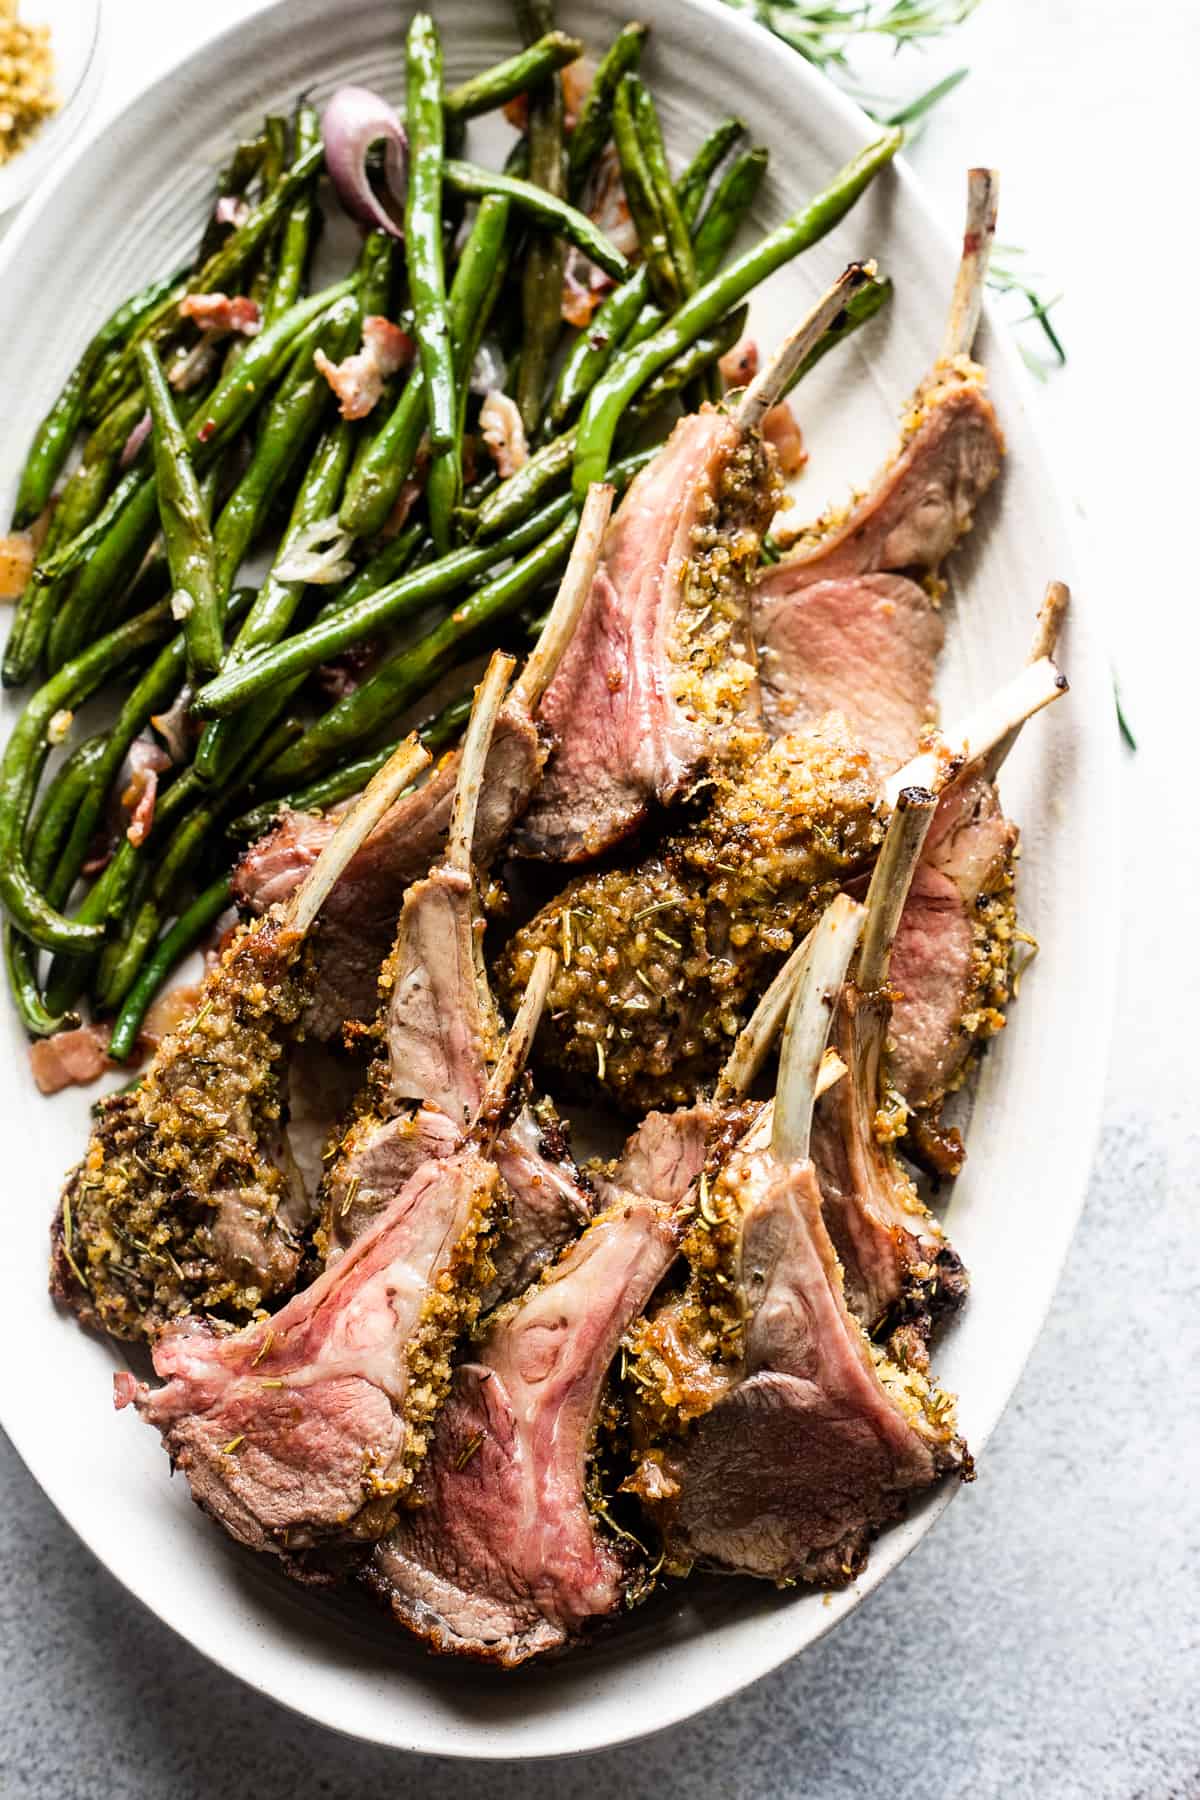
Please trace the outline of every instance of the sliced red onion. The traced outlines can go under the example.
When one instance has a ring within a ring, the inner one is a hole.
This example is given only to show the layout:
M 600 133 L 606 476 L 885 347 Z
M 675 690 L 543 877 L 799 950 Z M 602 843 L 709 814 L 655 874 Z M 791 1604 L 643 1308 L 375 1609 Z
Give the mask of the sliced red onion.
M 494 390 L 505 388 L 507 379 L 507 365 L 498 341 L 486 336 L 481 342 L 473 360 L 469 380 L 469 387 L 471 392 L 482 397 Z
M 407 193 L 407 138 L 403 127 L 393 108 L 379 95 L 364 87 L 345 85 L 336 91 L 323 111 L 322 131 L 327 169 L 341 201 L 349 213 L 363 223 L 379 227 L 399 238 L 404 230 L 372 190 L 366 167 L 367 153 L 373 144 L 384 143 L 384 173 L 388 191 L 401 215 Z
M 121 451 L 118 465 L 121 471 L 127 470 L 137 457 L 151 430 L 151 415 L 147 409 L 131 430 Z

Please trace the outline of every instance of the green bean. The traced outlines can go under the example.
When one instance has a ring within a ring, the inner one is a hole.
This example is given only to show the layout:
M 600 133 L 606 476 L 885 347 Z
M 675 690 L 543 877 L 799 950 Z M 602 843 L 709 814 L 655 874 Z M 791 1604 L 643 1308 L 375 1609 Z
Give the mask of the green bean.
M 305 736 L 270 767 L 271 777 L 283 784 L 314 772 L 347 745 L 357 743 L 413 702 L 452 666 L 464 638 L 514 611 L 562 567 L 568 556 L 578 522 L 578 514 L 570 509 L 546 538 L 504 572 L 473 591 L 433 631 L 383 665 L 368 681 L 334 706 L 306 732 Z
M 265 412 L 248 467 L 221 510 L 213 531 L 218 591 L 223 596 L 229 593 L 245 554 L 263 526 L 273 502 L 302 455 L 307 451 L 332 398 L 328 384 L 313 362 L 314 351 L 319 347 L 335 363 L 352 352 L 360 330 L 360 311 L 356 295 L 347 295 L 304 333 L 295 348 L 288 371 Z
M 829 327 L 800 364 L 784 389 L 781 397 L 785 397 L 792 392 L 797 383 L 831 351 L 842 343 L 871 318 L 877 314 L 893 295 L 893 285 L 889 277 L 877 279 L 872 278 L 850 295 L 837 321 Z
M 649 28 L 640 22 L 630 22 L 622 28 L 599 63 L 568 143 L 567 160 L 568 193 L 573 200 L 579 199 L 590 173 L 610 136 L 613 105 L 616 89 L 623 75 L 636 68 L 640 61 Z
M 454 435 L 455 401 L 452 348 L 444 279 L 442 190 L 444 159 L 444 123 L 442 105 L 442 56 L 436 28 L 428 14 L 416 13 L 410 25 L 407 43 L 407 126 L 409 142 L 409 175 L 405 209 L 405 244 L 410 295 L 414 311 L 431 445 L 435 451 L 449 447 Z
M 567 476 L 572 466 L 576 447 L 576 433 L 571 430 L 550 441 L 535 452 L 522 467 L 500 485 L 479 507 L 476 516 L 476 536 L 481 541 L 511 530 Z
M 263 238 L 248 291 L 264 313 L 273 287 L 278 260 L 282 224 L 278 222 Z M 286 164 L 288 131 L 286 120 L 278 115 L 268 115 L 264 122 L 265 150 L 262 167 L 264 192 L 269 194 L 281 178 Z M 234 336 L 226 352 L 226 363 L 239 361 L 247 341 L 242 337 Z
M 143 408 L 140 396 L 120 403 L 89 437 L 82 461 L 66 484 L 57 504 L 43 548 L 43 555 L 84 527 L 100 508 L 122 449 Z M 6 687 L 21 686 L 31 676 L 44 651 L 54 616 L 63 598 L 63 583 L 44 583 L 31 577 L 16 607 L 5 650 L 0 678 Z
M 641 425 L 666 400 L 712 368 L 738 341 L 744 332 L 749 306 L 743 305 L 726 316 L 712 331 L 703 333 L 649 383 L 632 404 L 626 416 L 629 426 Z
M 43 948 L 82 952 L 98 942 L 101 928 L 76 924 L 51 907 L 31 879 L 25 860 L 23 838 L 33 791 L 31 782 L 54 715 L 77 707 L 126 661 L 158 640 L 170 627 L 170 605 L 164 601 L 106 635 L 45 683 L 32 698 L 14 726 L 0 762 L 0 899 L 19 928 Z
M 202 236 L 196 259 L 202 265 L 228 237 L 232 225 L 220 221 L 217 217 L 218 203 L 222 198 L 243 196 L 259 173 L 267 146 L 265 131 L 260 131 L 253 139 L 241 141 L 236 147 L 230 160 L 218 177 L 216 197 Z
M 29 834 L 27 859 L 30 876 L 38 888 L 44 890 L 76 818 L 80 804 L 94 785 L 98 767 L 104 759 L 109 734 L 105 732 L 83 740 L 60 765 L 39 805 L 38 816 Z
M 398 241 L 382 229 L 369 231 L 364 239 L 357 266 L 360 310 L 363 317 L 372 315 L 390 317 L 394 253 Z
M 103 733 L 82 741 L 60 765 L 39 806 L 38 816 L 26 836 L 26 857 L 31 878 L 38 887 L 43 887 L 74 817 L 77 804 L 92 782 L 95 767 L 106 746 Z M 26 938 L 5 922 L 5 960 L 10 989 L 21 1021 L 30 1036 L 46 1036 L 78 1021 L 76 1016 L 65 1010 L 53 1012 L 44 1003 L 37 978 L 36 951 Z
M 183 614 L 189 671 L 194 682 L 219 668 L 223 652 L 221 610 L 216 586 L 213 541 L 207 513 L 172 396 L 153 346 L 144 341 L 139 347 L 138 363 L 153 422 L 153 439 L 158 510 L 171 574 L 173 609 Z
M 711 178 L 732 147 L 746 131 L 743 120 L 730 116 L 718 123 L 703 141 L 676 184 L 676 197 L 689 230 L 693 230 L 699 217 Z
M 349 606 L 393 581 L 408 567 L 425 535 L 424 526 L 415 520 L 386 542 L 331 599 L 328 604 L 333 609 Z
M 302 674 L 346 650 L 381 628 L 457 591 L 475 577 L 487 574 L 507 557 L 519 557 L 538 545 L 568 514 L 570 503 L 565 495 L 505 537 L 485 546 L 464 547 L 347 605 L 241 666 L 228 667 L 194 696 L 191 709 L 200 717 L 228 717 L 276 683 Z
M 391 740 L 381 748 L 341 765 L 331 773 L 287 795 L 263 802 L 233 821 L 227 828 L 227 835 L 241 841 L 254 841 L 271 829 L 285 810 L 318 813 L 356 795 L 397 750 L 400 740 Z M 473 692 L 470 688 L 449 703 L 427 723 L 416 727 L 426 749 L 435 754 L 459 732 L 469 718 L 473 703 Z
M 293 201 L 283 225 L 276 268 L 263 313 L 264 323 L 268 325 L 288 310 L 298 299 L 304 284 L 310 254 L 316 205 L 316 181 L 314 176 Z M 303 104 L 297 110 L 295 131 L 295 152 L 301 156 L 321 141 L 319 115 L 311 106 Z
M 189 815 L 185 805 L 195 798 L 196 790 L 191 787 L 180 810 L 184 814 L 156 859 L 136 884 L 136 910 L 126 915 L 120 938 L 105 946 L 97 985 L 96 1000 L 106 1009 L 119 1008 L 135 981 L 173 895 L 199 858 L 222 810 L 255 774 L 266 756 L 275 756 L 301 732 L 302 724 L 295 719 L 286 721 L 265 745 L 243 745 L 236 761 L 231 761 L 227 772 L 230 786 L 219 794 L 209 788 L 206 799 Z
M 40 881 L 50 905 L 61 908 L 65 904 L 78 877 L 103 811 L 108 794 L 131 744 L 153 714 L 170 703 L 182 680 L 185 661 L 185 644 L 181 633 L 162 649 L 127 697 L 108 733 L 87 788 L 79 795 L 76 811 L 64 847 L 56 860 L 52 879 Z
M 373 536 L 384 528 L 402 487 L 411 473 L 425 423 L 424 375 L 419 365 L 414 365 L 407 383 L 384 426 L 371 438 L 364 440 L 353 464 L 339 518 L 342 527 L 356 536 Z M 448 299 L 451 346 L 470 337 L 482 324 L 483 311 L 492 292 L 495 259 L 501 254 L 501 244 L 495 233 L 503 222 L 497 206 L 486 209 L 481 205 L 457 268 Z
M 561 368 L 547 410 L 547 425 L 553 431 L 561 430 L 583 399 L 614 349 L 619 346 L 645 304 L 649 294 L 649 279 L 646 265 L 642 264 L 627 281 L 613 289 L 600 305 L 590 323 L 580 330 Z
M 426 498 L 432 535 L 439 554 L 446 554 L 451 547 L 452 518 L 462 494 L 462 445 L 471 366 L 488 319 L 503 283 L 507 265 L 506 237 L 510 210 L 508 198 L 487 195 L 481 202 L 456 275 L 473 292 L 484 290 L 487 296 L 469 320 L 461 316 L 463 310 L 451 303 L 450 314 L 456 389 L 455 433 L 452 444 L 432 458 L 426 485 Z M 464 268 L 467 259 L 478 259 L 479 268 Z
M 643 264 L 603 301 L 590 325 L 580 331 L 561 368 L 548 411 L 548 425 L 559 431 L 589 392 L 617 348 L 649 336 L 664 316 L 658 309 L 648 306 L 650 283 L 647 266 Z M 695 226 L 712 172 L 745 129 L 739 120 L 729 118 L 711 132 L 676 184 L 676 193 L 683 220 L 689 231 Z
M 593 222 L 566 201 L 528 181 L 460 160 L 448 160 L 445 165 L 445 179 L 448 186 L 470 198 L 498 195 L 507 198 L 541 228 L 573 243 L 608 274 L 619 281 L 631 272 L 626 258 Z
M 185 292 L 209 293 L 224 290 L 242 272 L 298 193 L 304 189 L 321 165 L 324 147 L 318 142 L 304 151 L 246 219 L 186 283 L 180 284 L 183 292 L 166 298 L 143 320 L 103 383 L 94 384 L 88 403 L 90 408 L 104 410 L 136 380 L 136 350 L 143 337 L 157 345 L 173 336 L 180 326 L 179 302 Z M 252 348 L 263 341 L 259 337 Z
M 757 195 L 767 169 L 768 153 L 765 148 L 756 148 L 744 153 L 734 161 L 718 185 L 696 234 L 694 250 L 696 271 L 700 280 L 707 281 L 716 274 Z
M 231 901 L 231 878 L 225 874 L 201 892 L 163 936 L 143 966 L 122 1006 L 113 1028 L 107 1054 L 115 1061 L 123 1063 L 134 1049 L 138 1033 L 151 1001 L 171 972 L 193 949 Z
M 286 578 L 280 572 L 296 549 L 298 540 L 314 526 L 334 514 L 343 488 L 352 445 L 352 425 L 340 419 L 323 435 L 295 498 L 291 516 L 268 575 L 225 660 L 228 670 L 245 664 L 255 653 L 275 645 L 286 633 L 308 583 L 304 579 Z M 235 742 L 227 723 L 218 720 L 207 727 L 196 752 L 195 767 L 202 778 L 212 780 L 220 770 L 223 750 Z
M 636 75 L 626 75 L 618 91 L 618 105 L 623 94 L 627 95 L 644 166 L 648 176 L 654 208 L 664 234 L 676 292 L 680 298 L 687 298 L 696 288 L 696 272 L 689 230 L 678 202 L 668 163 L 656 106 L 647 86 Z
M 547 374 L 561 331 L 561 308 L 565 250 L 557 232 L 535 232 L 529 241 L 521 274 L 521 351 L 515 374 L 515 398 L 527 433 L 532 436 L 539 426 Z M 552 78 L 529 90 L 527 135 L 530 183 L 561 200 L 567 191 L 564 152 L 564 103 L 561 81 Z M 518 23 L 526 45 L 554 25 L 554 0 L 515 0 Z
M 684 297 L 671 253 L 671 248 L 634 109 L 634 78 L 626 75 L 618 86 L 613 109 L 613 130 L 620 166 L 624 191 L 654 294 L 663 307 L 673 309 Z
M 28 1035 L 35 1038 L 49 1037 L 61 1030 L 78 1024 L 78 1015 L 69 1011 L 56 1014 L 49 1010 L 44 1000 L 38 983 L 35 952 L 29 941 L 16 931 L 11 922 L 6 921 L 4 927 L 4 954 L 9 991 L 21 1023 Z
M 239 366 L 225 374 L 190 421 L 186 433 L 188 448 L 206 468 L 257 406 L 264 392 L 290 354 L 301 331 L 357 287 L 353 277 L 297 304 L 250 342 Z M 130 471 L 87 527 L 35 568 L 35 579 L 45 583 L 71 571 L 92 553 L 138 496 L 153 486 L 148 477 L 137 469 Z
M 779 267 L 826 235 L 843 217 L 882 167 L 896 154 L 904 137 L 900 130 L 890 130 L 862 151 L 837 175 L 827 189 L 696 292 L 668 322 L 635 349 L 621 355 L 590 392 L 581 418 L 574 470 L 574 490 L 581 501 L 591 481 L 605 477 L 613 439 L 627 405 L 647 381 Z
M 529 47 L 460 84 L 445 94 L 443 105 L 448 120 L 462 121 L 499 108 L 582 56 L 584 52 L 583 41 L 553 29 L 547 32 Z
M 52 406 L 37 428 L 19 483 L 13 518 L 14 527 L 20 529 L 32 521 L 47 503 L 81 423 L 87 386 L 102 357 L 115 346 L 120 345 L 175 284 L 177 276 L 157 279 L 118 307 L 91 339 Z

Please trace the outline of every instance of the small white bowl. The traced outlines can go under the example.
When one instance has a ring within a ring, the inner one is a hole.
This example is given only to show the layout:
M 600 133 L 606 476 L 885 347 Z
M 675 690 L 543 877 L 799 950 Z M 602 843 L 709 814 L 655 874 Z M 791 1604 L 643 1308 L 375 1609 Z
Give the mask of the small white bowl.
M 49 26 L 55 62 L 60 109 L 45 121 L 21 152 L 0 167 L 0 216 L 21 202 L 67 148 L 89 112 L 98 90 L 101 60 L 101 0 L 22 0 L 18 13 L 23 24 Z

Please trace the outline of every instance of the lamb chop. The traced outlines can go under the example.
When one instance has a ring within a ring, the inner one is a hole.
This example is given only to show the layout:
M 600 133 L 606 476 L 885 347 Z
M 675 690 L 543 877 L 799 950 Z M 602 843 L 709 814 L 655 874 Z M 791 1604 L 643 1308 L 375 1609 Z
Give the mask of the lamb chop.
M 159 1429 L 174 1465 L 185 1470 L 195 1500 L 241 1543 L 294 1561 L 300 1551 L 368 1543 L 386 1531 L 426 1452 L 429 1430 L 448 1386 L 454 1340 L 473 1322 L 488 1269 L 488 1233 L 501 1181 L 490 1154 L 496 1133 L 513 1100 L 552 971 L 553 957 L 541 960 L 493 1073 L 475 1125 L 457 1151 L 421 1165 L 344 1257 L 274 1315 L 231 1333 L 209 1319 L 193 1318 L 168 1327 L 153 1346 L 154 1367 L 166 1384 L 154 1390 L 125 1372 L 114 1380 L 117 1407 L 133 1403 L 146 1421 Z
M 588 1459 L 611 1363 L 621 1338 L 677 1256 L 684 1201 L 707 1155 L 723 1154 L 755 1116 L 743 1100 L 780 1023 L 779 991 L 772 991 L 739 1041 L 714 1099 L 683 1113 L 648 1118 L 603 1187 L 604 1208 L 540 1282 L 489 1319 L 484 1340 L 457 1372 L 410 1508 L 374 1552 L 363 1578 L 396 1618 L 436 1650 L 514 1665 L 578 1638 L 588 1624 L 610 1616 L 647 1587 L 646 1571 L 628 1542 L 602 1529 L 589 1488 Z
M 451 823 L 445 853 L 426 878 L 411 885 L 405 894 L 396 941 L 380 977 L 382 1045 L 353 1120 L 336 1145 L 325 1187 L 321 1240 L 329 1267 L 345 1254 L 423 1162 L 457 1150 L 480 1115 L 502 1034 L 482 957 L 483 919 L 472 871 L 472 844 L 491 761 L 489 752 L 514 664 L 512 657 L 495 655 L 478 690 L 457 766 Z M 493 1254 L 496 1270 L 487 1303 L 524 1287 L 590 1217 L 590 1203 L 549 1102 L 532 1105 L 526 1082 L 516 1118 L 498 1134 L 494 1153 L 511 1201 L 508 1222 L 497 1231 Z M 599 543 L 603 495 L 592 512 L 590 541 Z
M 763 442 L 760 423 L 801 362 L 870 271 L 852 264 L 732 409 L 706 407 L 678 422 L 663 449 L 632 483 L 611 525 L 579 629 L 541 701 L 538 716 L 552 734 L 553 746 L 543 779 L 513 838 L 519 854 L 569 863 L 592 858 L 630 836 L 653 805 L 676 803 L 709 765 L 726 760 L 742 731 L 759 727 L 761 714 L 748 615 L 750 578 L 781 493 L 773 450 Z
M 832 714 L 800 732 L 761 745 L 757 760 L 715 777 L 708 812 L 675 831 L 633 868 L 613 868 L 577 877 L 512 937 L 500 964 L 501 992 L 519 993 L 539 948 L 562 945 L 563 956 L 540 1039 L 542 1053 L 559 1068 L 602 1083 L 616 1102 L 627 1107 L 687 1104 L 714 1069 L 767 979 L 840 888 L 869 871 L 882 838 L 890 792 L 920 782 L 895 774 L 882 794 L 873 763 L 839 714 Z M 986 727 L 995 733 L 1060 696 L 1066 686 L 1048 658 L 997 697 L 997 708 L 949 735 L 961 760 L 968 744 L 992 741 L 961 734 Z
M 457 783 L 460 751 L 447 754 L 427 781 L 395 803 L 357 854 L 328 899 L 314 947 L 317 968 L 304 1023 L 309 1036 L 340 1041 L 346 1026 L 368 1026 L 376 1016 L 378 972 L 393 945 L 400 899 L 406 887 L 426 874 L 446 841 Z M 477 808 L 473 852 L 477 867 L 488 868 L 537 787 L 548 752 L 533 716 L 572 640 L 591 587 L 591 577 L 611 505 L 611 489 L 596 486 L 586 503 L 569 564 L 537 643 L 496 724 Z M 234 891 L 240 902 L 257 912 L 287 896 L 318 855 L 337 824 L 331 816 L 291 812 L 248 850 L 235 872 Z
M 907 1128 L 907 1111 L 890 1080 L 888 1048 L 892 1003 L 889 975 L 893 946 L 921 850 L 939 803 L 933 791 L 910 785 L 899 792 L 867 894 L 862 941 L 853 978 L 844 984 L 831 1035 L 849 1075 L 818 1101 L 812 1132 L 812 1158 L 820 1186 L 825 1224 L 843 1267 L 846 1306 L 863 1329 L 873 1336 L 887 1323 L 902 1359 L 925 1372 L 928 1362 L 927 1348 L 934 1322 L 962 1304 L 969 1284 L 963 1265 L 897 1157 Z
M 238 932 L 204 981 L 195 1012 L 163 1041 L 138 1087 L 102 1101 L 86 1156 L 68 1178 L 52 1232 L 51 1289 L 83 1322 L 124 1338 L 152 1338 L 181 1313 L 208 1312 L 241 1322 L 292 1289 L 300 1266 L 302 1243 L 289 1217 L 290 1186 L 282 1141 L 287 1056 L 300 1031 L 309 975 L 303 955 L 312 926 L 344 868 L 399 793 L 430 758 L 414 737 L 401 746 L 339 823 L 316 863 L 289 900 Z
M 1002 731 L 1003 718 L 977 720 L 973 742 L 980 748 L 940 797 L 900 920 L 891 960 L 891 983 L 894 993 L 890 1031 L 889 1080 L 910 1110 L 905 1149 L 937 1176 L 953 1176 L 962 1165 L 962 1139 L 939 1125 L 944 1095 L 962 1085 L 985 1042 L 1003 1027 L 1012 993 L 1014 953 L 1023 936 L 1017 924 L 1015 901 L 1017 827 L 1002 812 L 995 775 L 1015 742 L 1019 726 Z M 1029 654 L 1030 672 L 1052 657 L 1070 593 L 1063 583 L 1051 582 L 1039 613 Z M 1025 678 L 1035 689 L 1041 677 L 1030 673 Z M 928 766 L 918 780 L 933 778 Z
M 944 635 L 937 603 L 940 567 L 960 537 L 969 529 L 978 503 L 999 472 L 1004 444 L 986 388 L 985 370 L 970 360 L 996 218 L 997 177 L 991 170 L 970 170 L 963 251 L 940 354 L 906 409 L 900 443 L 876 480 L 846 513 L 821 520 L 800 535 L 798 547 L 777 564 L 760 570 L 753 589 L 753 621 L 766 723 L 775 734 L 796 730 L 834 710 L 842 711 L 881 770 L 894 767 L 912 753 L 932 711 L 934 669 Z
M 846 1303 L 841 1267 L 824 1221 L 821 1192 L 808 1148 L 815 1088 L 831 1014 L 859 932 L 863 908 L 844 894 L 834 901 L 811 936 L 785 1033 L 776 1096 L 708 1191 L 685 1245 L 721 1351 L 714 1355 L 709 1403 L 645 1456 L 626 1487 L 639 1494 L 662 1532 L 665 1567 L 682 1575 L 698 1563 L 777 1582 L 842 1583 L 861 1568 L 871 1536 L 903 1511 L 907 1500 L 950 1470 L 967 1471 L 970 1461 L 955 1434 L 953 1399 L 873 1345 Z

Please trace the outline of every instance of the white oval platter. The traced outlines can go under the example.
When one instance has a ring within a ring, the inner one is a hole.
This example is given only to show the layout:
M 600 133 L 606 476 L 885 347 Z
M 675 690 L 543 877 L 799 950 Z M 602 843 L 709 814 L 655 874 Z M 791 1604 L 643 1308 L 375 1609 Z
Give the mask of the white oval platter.
M 183 1480 L 172 1481 L 155 1435 L 111 1409 L 111 1377 L 121 1353 L 58 1314 L 46 1294 L 47 1229 L 61 1177 L 84 1143 L 91 1092 L 39 1099 L 16 1021 L 3 1007 L 0 1109 L 10 1167 L 5 1305 L 0 1315 L 1 1419 L 37 1480 L 93 1552 L 148 1607 L 209 1657 L 277 1700 L 347 1734 L 427 1753 L 512 1759 L 573 1753 L 613 1744 L 673 1723 L 725 1697 L 815 1641 L 894 1568 L 952 1498 L 944 1487 L 876 1543 L 865 1578 L 827 1604 L 819 1594 L 777 1594 L 749 1583 L 700 1584 L 634 1616 L 606 1642 L 558 1665 L 510 1676 L 424 1657 L 365 1606 L 313 1599 L 234 1547 L 192 1506 Z M 974 1278 L 969 1304 L 937 1357 L 940 1377 L 960 1393 L 962 1426 L 978 1454 L 1013 1389 L 1049 1304 L 1083 1194 L 1099 1121 L 1113 988 L 1115 739 L 1108 663 L 1064 524 L 1064 508 L 1029 418 L 1023 372 L 1011 343 L 986 320 L 980 344 L 1009 446 L 1003 478 L 953 565 L 948 644 L 940 685 L 945 717 L 1019 666 L 1045 580 L 1065 578 L 1077 596 L 1060 651 L 1073 693 L 1027 731 L 1004 772 L 1005 802 L 1022 827 L 1021 911 L 1041 947 L 1008 1028 L 984 1062 L 969 1135 L 970 1161 L 950 1201 L 950 1231 Z M 0 253 L 0 332 L 4 401 L 0 434 L 0 516 L 5 518 L 30 433 L 92 329 L 128 291 L 181 262 L 196 239 L 216 165 L 236 136 L 310 87 L 321 97 L 342 80 L 363 81 L 401 99 L 404 16 L 394 0 L 283 0 L 234 27 L 136 99 L 96 142 L 84 143 L 16 223 Z M 796 398 L 812 459 L 799 491 L 803 517 L 866 480 L 892 443 L 902 402 L 935 353 L 956 259 L 959 219 L 933 218 L 910 172 L 898 162 L 831 237 L 755 295 L 751 329 L 768 349 L 851 256 L 875 255 L 898 287 L 890 310 L 808 380 Z M 771 169 L 752 222 L 758 231 L 777 223 L 866 141 L 870 123 L 798 57 L 716 0 L 647 0 L 635 10 L 653 26 L 646 64 L 675 158 L 686 156 L 734 97 L 754 139 L 771 147 Z M 458 80 L 516 47 L 505 0 L 436 0 L 449 80 Z M 601 48 L 628 14 L 613 0 L 562 5 L 561 24 Z

